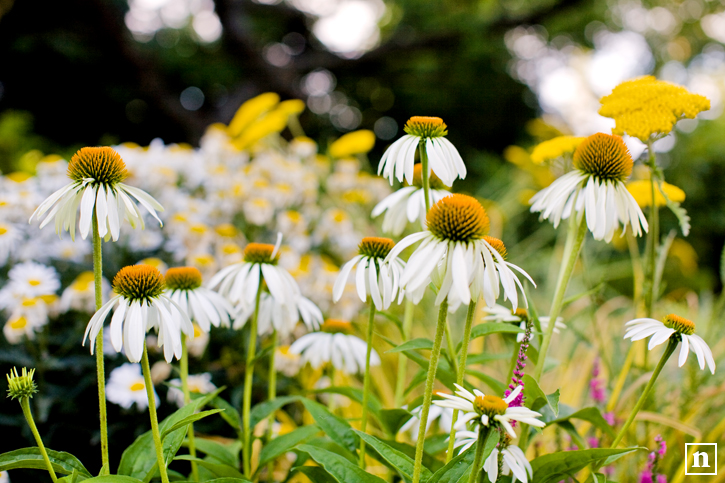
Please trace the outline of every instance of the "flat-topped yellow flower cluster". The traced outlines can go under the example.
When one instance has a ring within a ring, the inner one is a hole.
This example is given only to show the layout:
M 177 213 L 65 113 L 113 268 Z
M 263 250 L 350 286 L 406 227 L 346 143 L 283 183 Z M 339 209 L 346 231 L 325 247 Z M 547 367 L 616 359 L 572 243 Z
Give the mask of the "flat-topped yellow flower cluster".
M 710 101 L 705 97 L 697 94 L 693 94 L 683 87 L 667 82 L 658 80 L 652 76 L 645 76 L 619 84 L 610 94 L 601 99 L 602 106 L 598 112 L 603 116 L 613 118 L 616 122 L 613 134 L 622 135 L 627 134 L 646 142 L 652 138 L 666 135 L 671 131 L 677 121 L 684 118 L 694 119 L 698 113 L 710 109 Z

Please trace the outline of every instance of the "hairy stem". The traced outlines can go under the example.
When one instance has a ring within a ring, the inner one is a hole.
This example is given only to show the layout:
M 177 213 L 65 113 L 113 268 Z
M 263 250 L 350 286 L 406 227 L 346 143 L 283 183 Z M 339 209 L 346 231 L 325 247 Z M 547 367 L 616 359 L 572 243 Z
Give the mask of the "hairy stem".
M 107 413 L 106 406 L 103 337 L 104 329 L 102 324 L 96 339 L 95 343 L 97 378 L 99 405 L 100 433 L 103 472 L 109 471 L 109 456 L 107 424 Z M 102 242 L 98 230 L 98 222 L 95 214 L 92 218 L 92 225 L 93 237 L 92 241 L 93 249 L 93 260 L 94 282 L 95 300 L 96 310 L 99 310 L 103 304 L 102 295 Z
M 483 458 L 486 439 L 490 430 L 489 426 L 480 426 L 479 430 L 475 456 L 469 477 L 469 483 L 475 483 L 478 475 L 483 465 Z
M 20 399 L 20 403 L 24 416 L 34 436 L 37 445 L 42 455 L 47 469 L 54 483 L 57 481 L 57 477 L 50 461 L 46 450 L 36 426 L 31 412 L 28 397 L 24 397 Z
M 243 464 L 245 477 L 248 479 L 252 476 L 251 465 L 252 450 L 251 452 L 252 432 L 253 428 L 250 427 L 251 417 L 251 405 L 252 387 L 254 368 L 254 361 L 256 353 L 257 330 L 259 310 L 263 279 L 260 277 L 255 303 L 255 307 L 250 327 L 250 335 L 247 353 L 245 371 L 243 401 L 243 430 L 244 434 L 243 449 L 244 460 Z
M 362 408 L 361 431 L 365 433 L 367 424 L 370 389 L 370 361 L 372 349 L 372 343 L 374 324 L 375 310 L 375 306 L 372 299 L 370 300 L 369 319 L 366 342 L 367 345 L 363 395 Z M 366 447 L 365 441 L 361 437 L 360 446 L 359 464 L 362 469 L 365 469 L 366 465 L 365 461 Z
M 156 410 L 156 403 L 147 350 L 145 343 L 141 362 L 142 366 L 147 395 L 151 426 L 153 439 L 156 453 L 159 472 L 161 477 L 162 483 L 169 483 L 169 479 L 163 453 L 163 448 L 160 436 L 158 421 Z
M 180 376 L 184 398 L 184 405 L 189 404 L 191 400 L 189 387 L 188 386 L 188 352 L 186 340 L 187 336 L 183 333 L 181 338 L 182 344 L 182 357 L 180 361 Z M 194 427 L 193 423 L 190 423 L 188 429 L 188 447 L 190 456 L 196 457 L 195 439 L 194 432 Z M 196 462 L 192 461 L 191 463 L 192 475 L 194 481 L 199 481 L 198 467 Z
M 431 205 L 430 192 L 430 176 L 428 168 L 429 164 L 425 144 L 425 139 L 421 139 L 419 143 L 419 154 L 421 162 L 422 173 L 422 182 L 424 193 L 425 205 L 426 211 L 426 215 L 430 210 Z

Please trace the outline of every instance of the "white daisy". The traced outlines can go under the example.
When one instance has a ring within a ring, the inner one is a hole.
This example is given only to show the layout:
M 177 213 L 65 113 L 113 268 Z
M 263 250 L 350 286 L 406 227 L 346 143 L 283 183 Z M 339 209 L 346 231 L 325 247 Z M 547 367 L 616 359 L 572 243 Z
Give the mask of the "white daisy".
M 511 483 L 514 483 L 519 480 L 524 483 L 528 483 L 529 479 L 533 477 L 533 470 L 523 451 L 517 445 L 509 445 L 501 451 L 503 458 L 503 462 L 502 475 L 508 475 L 513 472 Z M 499 448 L 494 449 L 483 465 L 484 472 L 486 471 L 488 478 L 491 483 L 496 483 L 498 476 L 498 468 Z
M 531 212 L 541 212 L 542 219 L 550 219 L 556 228 L 562 219 L 568 219 L 572 212 L 576 213 L 578 221 L 585 215 L 587 226 L 595 239 L 610 242 L 614 233 L 621 226 L 622 232 L 629 224 L 637 237 L 649 229 L 645 217 L 637 203 L 626 188 L 624 182 L 632 172 L 633 160 L 621 137 L 602 133 L 597 133 L 585 139 L 577 148 L 573 156 L 573 170 L 559 178 L 531 198 Z
M 202 273 L 195 267 L 177 267 L 168 269 L 165 276 L 166 286 L 166 296 L 181 307 L 190 320 L 195 321 L 204 332 L 209 332 L 211 325 L 215 327 L 223 326 L 228 327 L 230 316 L 234 310 L 227 300 L 216 292 L 202 286 Z
M 427 231 L 410 235 L 399 242 L 389 253 L 386 260 L 392 259 L 413 243 L 423 241 L 409 258 L 401 279 L 401 284 L 409 294 L 417 292 L 432 280 L 439 288 L 435 303 L 439 305 L 447 297 L 451 310 L 461 304 L 469 305 L 470 301 L 483 298 L 488 306 L 493 306 L 500 293 L 499 281 L 503 287 L 505 299 L 510 300 L 515 310 L 518 304 L 518 289 L 523 293 L 523 287 L 512 269 L 516 270 L 533 282 L 526 272 L 505 260 L 505 247 L 500 240 L 485 235 L 489 227 L 489 219 L 484 209 L 476 199 L 465 195 L 453 194 L 437 202 L 427 214 Z
M 428 176 L 432 170 L 447 186 L 451 186 L 457 177 L 464 179 L 467 173 L 466 168 L 460 155 L 454 145 L 444 137 L 447 133 L 447 127 L 441 118 L 436 117 L 414 116 L 409 119 L 404 128 L 407 134 L 395 142 L 386 150 L 381 159 L 378 168 L 378 173 L 389 179 L 392 185 L 395 177 L 401 182 L 405 179 L 409 184 L 413 184 L 415 154 L 419 144 L 423 145 L 428 158 Z
M 293 377 L 299 374 L 302 364 L 301 358 L 299 354 L 294 354 L 289 351 L 290 347 L 286 345 L 277 347 L 276 350 L 274 360 L 275 366 L 275 370 L 282 373 L 288 377 Z
M 16 264 L 8 273 L 9 285 L 12 291 L 27 297 L 34 297 L 52 294 L 56 292 L 60 287 L 60 280 L 57 272 L 55 268 L 29 261 L 24 263 Z
M 0 471 L 0 483 L 10 483 L 10 479 L 7 471 Z
M 510 422 L 517 421 L 537 427 L 543 428 L 547 424 L 537 419 L 541 414 L 524 407 L 509 407 L 509 403 L 513 401 L 524 388 L 519 386 L 505 399 L 490 395 L 486 396 L 478 390 L 471 393 L 456 383 L 456 395 L 450 395 L 443 393 L 437 393 L 445 399 L 441 401 L 433 401 L 433 404 L 443 407 L 460 410 L 466 413 L 462 419 L 457 423 L 457 429 L 465 426 L 465 424 L 472 421 L 483 426 L 499 425 L 514 439 L 516 435 Z
M 359 254 L 343 265 L 333 286 L 333 301 L 338 302 L 342 296 L 349 276 L 356 264 L 356 288 L 361 301 L 366 302 L 369 294 L 373 301 L 375 308 L 379 311 L 388 309 L 391 303 L 397 298 L 397 304 L 401 303 L 405 294 L 400 288 L 400 280 L 405 264 L 398 257 L 386 258 L 395 245 L 392 239 L 375 237 L 365 237 L 359 245 Z
M 628 328 L 624 338 L 630 338 L 633 342 L 651 336 L 648 346 L 649 350 L 665 342 L 674 336 L 682 342 L 678 360 L 678 366 L 682 367 L 686 361 L 690 350 L 696 354 L 700 368 L 704 371 L 706 363 L 713 375 L 716 367 L 712 352 L 707 343 L 699 336 L 694 334 L 695 330 L 694 322 L 674 314 L 669 314 L 661 321 L 649 318 L 641 318 L 630 321 L 624 325 Z
M 110 372 L 110 376 L 106 385 L 106 398 L 108 401 L 119 405 L 125 409 L 130 409 L 135 402 L 138 410 L 141 411 L 148 407 L 148 397 L 145 387 L 145 383 L 140 364 L 130 363 L 125 363 Z M 160 400 L 154 389 L 155 403 L 157 408 L 160 404 Z
M 144 228 L 143 214 L 130 198 L 133 197 L 161 224 L 156 212 L 165 210 L 154 198 L 142 190 L 122 183 L 128 175 L 125 164 L 118 153 L 109 147 L 84 147 L 72 157 L 68 167 L 68 175 L 73 181 L 55 192 L 42 202 L 31 216 L 29 222 L 49 212 L 40 225 L 40 229 L 55 218 L 56 233 L 60 236 L 62 231 L 69 231 L 73 240 L 75 236 L 77 212 L 80 206 L 80 215 L 78 226 L 83 240 L 89 235 L 94 215 L 98 223 L 98 233 L 102 238 L 118 240 L 121 222 L 125 219 L 135 228 L 137 224 Z
M 432 423 L 437 420 L 439 428 L 441 432 L 448 432 L 451 427 L 454 409 L 446 408 L 435 406 L 431 406 L 429 410 L 426 428 L 430 428 Z M 413 441 L 417 440 L 420 423 L 420 414 L 422 410 L 422 406 L 418 406 L 409 412 L 414 416 L 407 421 L 404 425 L 400 427 L 400 432 L 404 432 L 409 431 Z M 463 415 L 460 411 L 459 411 L 457 421 L 458 423 Z
M 21 230 L 15 225 L 5 221 L 0 223 L 0 266 L 4 266 L 8 261 L 11 255 L 15 252 L 18 247 L 19 242 L 23 235 Z
M 389 195 L 374 207 L 371 214 L 373 218 L 385 213 L 382 226 L 382 231 L 398 236 L 402 234 L 406 227 L 408 222 L 412 223 L 419 219 L 421 227 L 425 229 L 426 207 L 421 175 L 422 169 L 422 164 L 416 164 L 414 170 L 413 185 L 404 187 Z M 435 204 L 441 199 L 451 194 L 435 173 L 431 173 L 430 184 L 430 193 L 431 203 Z
M 143 354 L 146 332 L 154 327 L 158 332 L 158 346 L 163 348 L 166 361 L 170 363 L 174 356 L 178 359 L 182 356 L 181 332 L 193 338 L 193 327 L 183 308 L 163 294 L 164 288 L 164 278 L 156 268 L 146 265 L 135 265 L 122 268 L 113 280 L 114 296 L 95 313 L 88 324 L 84 336 L 83 345 L 90 334 L 91 346 L 91 354 L 93 354 L 96 337 L 110 311 L 116 307 L 110 326 L 111 340 L 114 349 L 119 353 L 122 348 L 130 362 L 139 362 Z
M 303 296 L 299 295 L 291 302 L 287 301 L 283 304 L 279 304 L 275 298 L 265 292 L 261 294 L 257 324 L 258 323 L 258 335 L 271 334 L 275 329 L 282 338 L 286 337 L 290 334 L 301 319 L 309 330 L 318 330 L 324 319 L 322 313 L 315 303 Z M 241 329 L 254 314 L 254 306 L 243 306 L 236 312 L 233 329 Z
M 293 354 L 300 354 L 303 362 L 309 362 L 313 369 L 317 369 L 325 363 L 331 363 L 335 369 L 340 370 L 347 374 L 353 374 L 364 371 L 367 347 L 366 342 L 357 337 L 349 334 L 352 325 L 348 322 L 339 320 L 327 320 L 321 328 L 322 332 L 315 332 L 304 335 L 295 341 L 289 348 L 289 352 Z M 380 365 L 381 361 L 374 348 L 371 353 L 370 363 L 371 367 Z
M 217 388 L 211 381 L 211 373 L 204 373 L 200 374 L 187 376 L 187 385 L 190 393 L 201 394 L 207 394 L 217 389 Z M 184 395 L 182 389 L 181 379 L 176 378 L 169 381 L 170 386 L 168 391 L 167 398 L 170 402 L 174 402 L 180 407 L 184 407 Z
M 35 325 L 32 321 L 20 313 L 14 313 L 9 318 L 3 327 L 3 333 L 7 341 L 11 344 L 19 344 L 26 337 L 32 341 L 35 337 L 36 330 L 42 326 Z
M 519 308 L 514 311 L 506 307 L 497 304 L 492 307 L 487 307 L 486 311 L 490 314 L 482 319 L 501 323 L 502 322 L 517 323 L 522 330 L 526 328 L 528 313 L 526 309 Z M 562 330 L 568 328 L 563 322 L 563 317 L 558 317 L 553 332 L 557 334 Z M 539 317 L 539 321 L 542 331 L 546 332 L 550 319 L 547 315 L 543 317 Z M 517 336 L 517 342 L 521 342 L 525 334 L 520 332 Z

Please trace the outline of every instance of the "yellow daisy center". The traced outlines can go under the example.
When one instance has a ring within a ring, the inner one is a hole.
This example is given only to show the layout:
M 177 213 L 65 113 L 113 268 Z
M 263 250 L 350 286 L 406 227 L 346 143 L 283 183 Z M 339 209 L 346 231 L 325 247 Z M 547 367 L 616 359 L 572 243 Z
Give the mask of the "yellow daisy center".
M 407 122 L 403 130 L 408 134 L 422 138 L 432 138 L 445 136 L 447 133 L 447 126 L 440 117 L 417 116 L 412 116 Z
M 329 333 L 350 333 L 352 330 L 352 326 L 350 322 L 338 319 L 327 319 L 322 325 L 320 329 L 321 331 Z
M 428 230 L 438 238 L 443 240 L 467 242 L 483 238 L 489 228 L 489 219 L 485 210 L 475 198 L 460 194 L 453 194 L 438 201 L 429 211 L 426 218 Z
M 615 179 L 622 181 L 630 176 L 633 166 L 633 160 L 625 144 L 620 136 L 597 133 L 583 140 L 574 153 L 573 160 L 574 167 L 586 173 L 604 180 Z
M 695 326 L 694 322 L 674 314 L 670 314 L 665 316 L 663 320 L 663 324 L 667 327 L 675 330 L 679 333 L 683 334 L 690 335 L 694 334 L 695 330 Z
M 394 241 L 392 239 L 380 237 L 364 237 L 359 246 L 359 254 L 371 258 L 385 258 L 395 245 Z
M 9 230 L 4 226 L 0 225 L 0 235 L 5 235 Z
M 168 269 L 165 275 L 166 285 L 170 290 L 192 290 L 198 288 L 202 285 L 202 274 L 196 267 L 176 267 Z
M 95 183 L 108 185 L 112 186 L 126 179 L 128 175 L 125 163 L 117 152 L 109 147 L 84 147 L 74 154 L 69 162 L 67 174 L 74 181 L 79 182 L 89 178 L 94 180 Z
M 507 256 L 507 250 L 502 240 L 491 236 L 484 236 L 483 239 L 497 251 L 501 256 L 504 260 Z
M 28 320 L 24 317 L 21 316 L 17 318 L 16 319 L 9 322 L 10 327 L 15 330 L 19 330 L 23 329 L 27 326 Z
M 193 323 L 194 334 L 194 338 L 200 337 L 202 334 L 203 333 L 200 327 L 200 326 L 195 323 Z
M 423 188 L 422 175 L 422 165 L 419 163 L 414 166 L 414 170 L 413 181 L 412 185 L 418 188 Z M 438 190 L 448 188 L 432 170 L 431 172 L 429 182 L 430 188 Z
M 163 276 L 157 268 L 147 265 L 133 265 L 124 267 L 118 272 L 113 281 L 113 287 L 114 291 L 131 301 L 145 302 L 150 305 L 151 300 L 162 294 L 165 287 L 165 281 Z
M 217 234 L 223 237 L 229 237 L 229 238 L 237 236 L 238 232 L 235 226 L 231 224 L 226 223 L 215 226 L 215 230 Z
M 473 405 L 477 413 L 486 415 L 490 417 L 497 415 L 503 415 L 508 407 L 508 404 L 502 399 L 496 396 L 490 395 L 478 396 L 474 400 Z
M 278 260 L 278 253 L 273 260 L 272 255 L 274 252 L 275 246 L 270 244 L 256 243 L 249 243 L 245 248 L 243 253 L 244 261 L 250 263 L 257 263 L 276 264 Z
M 87 271 L 81 273 L 75 280 L 72 284 L 72 287 L 77 291 L 81 291 L 81 292 L 89 290 L 89 289 L 94 282 L 94 276 L 93 272 Z
M 145 389 L 145 387 L 144 383 L 140 382 L 134 382 L 129 388 L 130 391 L 135 392 Z

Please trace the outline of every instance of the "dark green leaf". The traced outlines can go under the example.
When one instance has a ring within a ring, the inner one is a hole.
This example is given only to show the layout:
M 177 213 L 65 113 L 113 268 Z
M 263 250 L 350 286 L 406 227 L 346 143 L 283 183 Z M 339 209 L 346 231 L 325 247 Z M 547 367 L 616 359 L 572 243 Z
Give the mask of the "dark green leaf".
M 216 397 L 208 404 L 212 407 L 225 410 L 221 414 L 221 416 L 234 430 L 238 432 L 242 430 L 242 425 L 241 418 L 238 411 L 228 402 L 220 397 Z
M 309 392 L 316 393 L 330 393 L 343 395 L 360 404 L 362 404 L 363 398 L 363 391 L 357 388 L 347 387 L 341 386 L 343 387 L 330 387 L 322 389 L 317 389 Z M 369 401 L 369 409 L 377 416 L 382 408 L 382 405 L 378 399 L 372 394 L 370 394 Z
M 258 404 L 253 407 L 250 412 L 250 427 L 253 428 L 260 422 L 282 407 L 299 399 L 295 396 L 284 396 L 282 397 L 278 397 L 272 400 L 266 401 Z
M 190 424 L 206 417 L 224 411 L 221 409 L 214 409 L 210 410 L 204 411 L 190 415 L 178 421 L 166 429 L 161 433 L 160 437 L 162 441 L 171 433 L 176 430 L 182 428 L 187 428 L 189 424 Z
M 499 442 L 501 434 L 499 431 L 493 430 L 489 430 L 484 443 L 484 449 L 482 459 L 481 461 L 485 462 L 491 454 L 494 449 Z
M 359 444 L 358 438 L 347 421 L 333 414 L 324 406 L 316 402 L 306 398 L 299 398 L 302 403 L 315 420 L 322 430 L 334 441 L 353 452 L 358 448 Z
M 251 483 L 247 480 L 242 478 L 223 477 L 222 478 L 206 479 L 207 480 L 201 479 L 206 483 Z M 185 480 L 187 481 L 180 481 L 177 483 L 198 483 L 194 481 Z
M 432 471 L 436 471 L 443 466 L 442 462 L 430 455 L 436 453 L 429 452 L 429 448 L 435 445 L 436 441 L 441 439 L 445 448 L 447 448 L 447 441 L 448 435 L 437 435 L 433 436 L 428 436 L 424 443 L 424 451 L 422 463 L 424 467 L 425 467 Z M 416 448 L 409 444 L 401 442 L 386 440 L 385 443 L 414 460 L 415 456 Z
M 221 463 L 227 464 L 231 466 L 238 467 L 239 465 L 239 458 L 238 456 L 241 445 L 238 441 L 231 445 L 225 444 L 209 439 L 195 438 L 195 445 L 197 450 L 200 451 L 208 456 L 217 460 Z
M 340 483 L 385 483 L 385 480 L 368 473 L 349 461 L 343 457 L 329 451 L 309 445 L 301 445 L 298 449 L 309 454 L 311 458 L 321 466 L 333 477 Z
M 391 350 L 387 351 L 387 353 L 393 353 L 406 351 L 411 350 L 431 350 L 433 347 L 433 343 L 430 339 L 424 338 L 416 338 L 399 345 Z
M 570 407 L 562 406 L 562 411 L 558 418 L 549 420 L 545 417 L 544 420 L 550 424 L 559 424 L 564 421 L 568 421 L 572 419 L 577 419 L 587 421 L 611 436 L 614 437 L 614 432 L 608 422 L 604 418 L 598 408 L 594 407 L 586 407 L 574 412 Z
M 28 447 L 1 454 L 0 455 L 0 471 L 23 468 L 32 469 L 47 470 L 42 456 L 38 447 Z M 75 469 L 80 476 L 90 477 L 92 476 L 79 460 L 74 456 L 68 453 L 55 451 L 46 448 L 47 454 L 55 472 L 62 474 L 72 474 Z
M 604 465 L 608 464 L 625 455 L 644 448 L 634 447 L 629 448 L 613 449 L 592 449 L 560 452 L 544 455 L 533 460 L 531 463 L 533 471 L 533 481 L 540 483 L 546 483 L 555 482 L 560 480 L 579 471 L 591 463 L 597 463 L 601 462 Z
M 338 483 L 338 481 L 334 478 L 321 467 L 313 466 L 299 466 L 295 468 L 294 467 L 293 471 L 299 472 L 305 475 L 314 483 Z
M 468 473 L 473 463 L 475 456 L 475 443 L 473 446 L 461 454 L 456 456 L 447 464 L 434 473 L 425 483 L 456 483 Z
M 471 332 L 471 340 L 480 337 L 496 333 L 507 333 L 514 334 L 523 333 L 526 331 L 515 325 L 507 323 L 488 322 L 474 326 Z
M 141 480 L 132 477 L 121 475 L 105 475 L 82 480 L 86 482 L 99 483 L 142 483 Z
M 557 418 L 558 416 L 558 410 L 559 390 L 548 396 L 543 392 L 538 383 L 534 378 L 527 374 L 522 378 L 524 385 L 525 406 L 533 410 L 537 410 L 546 405 Z
M 207 469 L 219 477 L 229 477 L 243 479 L 244 475 L 236 468 L 229 465 L 219 463 L 219 464 L 211 462 L 206 459 L 195 458 L 189 455 L 180 455 L 175 458 L 175 460 L 180 460 L 196 462 L 199 465 Z
M 360 431 L 355 430 L 359 437 L 361 438 L 381 457 L 394 469 L 399 472 L 402 477 L 407 480 L 412 480 L 415 461 L 403 453 L 393 448 L 386 443 L 373 436 L 367 434 Z M 421 479 L 426 480 L 433 475 L 426 467 L 421 467 Z
M 298 428 L 286 434 L 277 437 L 264 446 L 260 454 L 260 461 L 258 467 L 263 468 L 266 463 L 275 459 L 285 453 L 289 451 L 295 446 L 308 440 L 320 432 L 320 428 L 316 425 L 306 425 Z
M 412 416 L 411 413 L 404 409 L 381 409 L 378 415 L 378 419 L 387 433 L 392 436 L 396 435 L 402 426 L 409 421 Z

